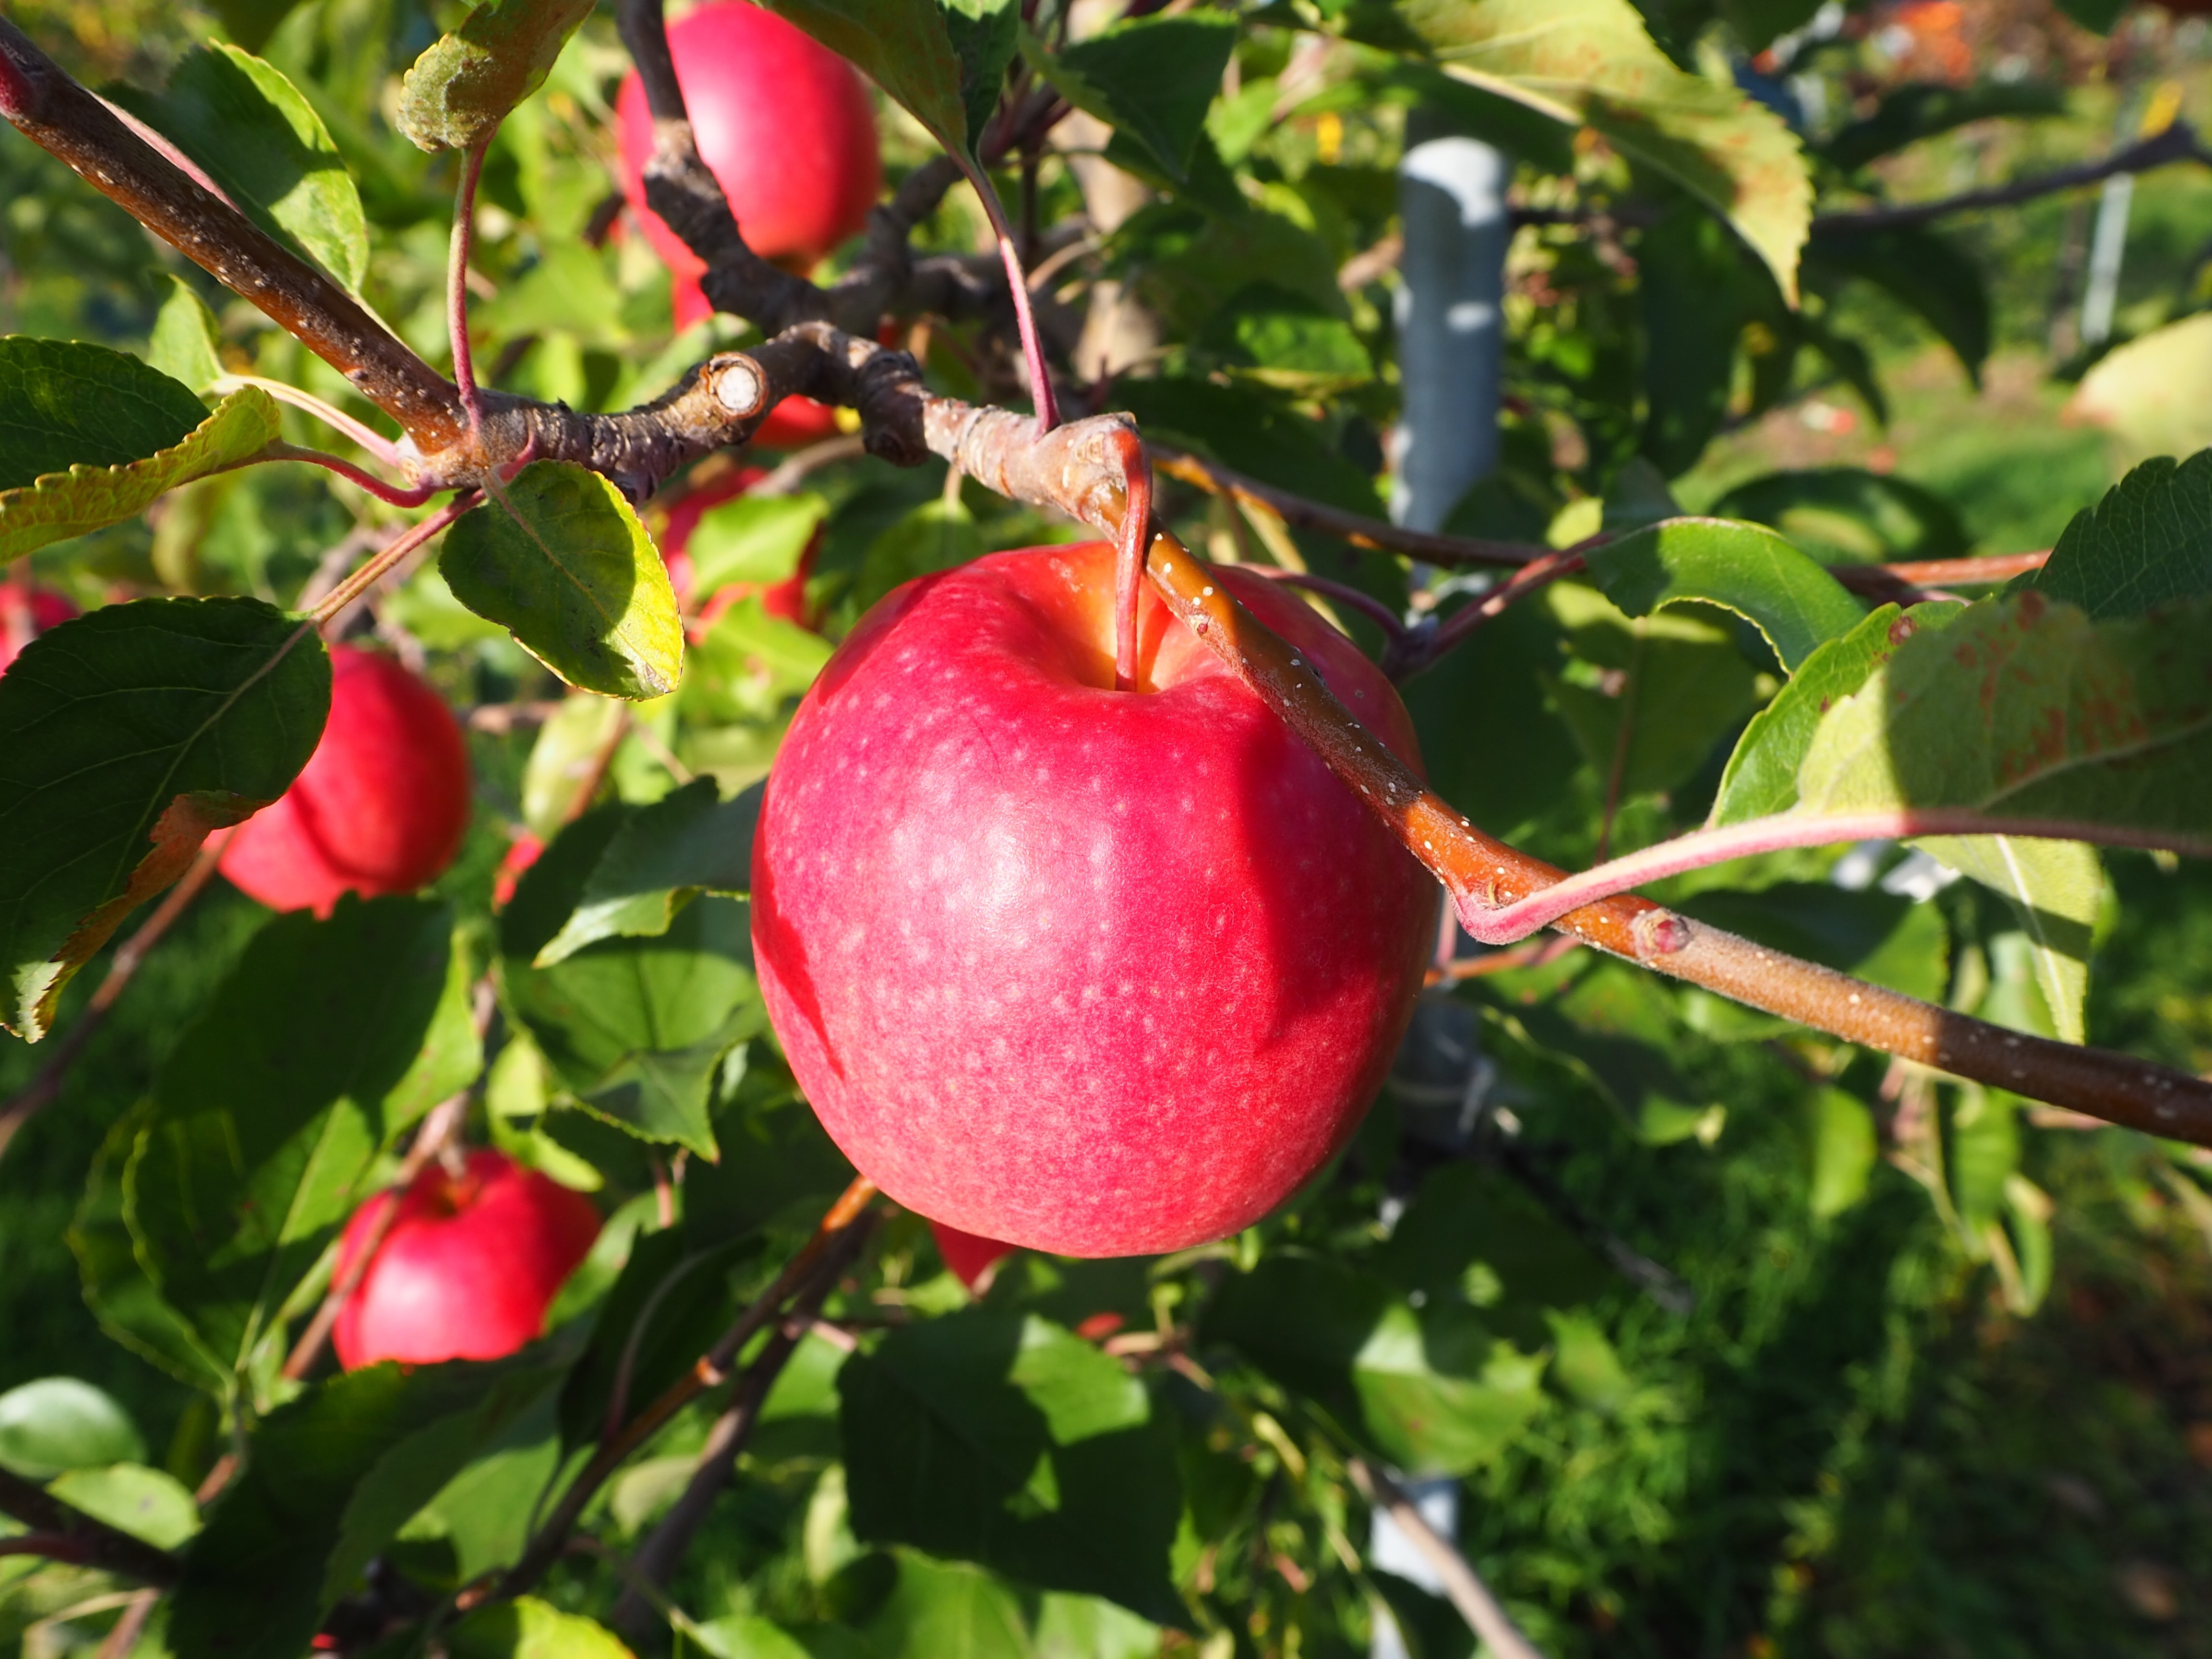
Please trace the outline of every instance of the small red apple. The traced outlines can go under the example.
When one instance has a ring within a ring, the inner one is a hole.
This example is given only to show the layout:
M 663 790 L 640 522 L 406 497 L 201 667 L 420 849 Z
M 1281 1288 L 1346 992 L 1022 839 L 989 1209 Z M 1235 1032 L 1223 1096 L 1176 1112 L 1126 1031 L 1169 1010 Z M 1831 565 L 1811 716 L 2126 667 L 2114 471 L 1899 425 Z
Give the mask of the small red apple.
M 1438 886 L 1346 786 L 1147 589 L 1142 595 L 1140 689 L 1115 690 L 1114 552 L 1097 544 L 1000 553 L 901 586 L 862 618 L 803 700 L 769 779 L 753 854 L 753 939 L 766 1006 L 799 1080 L 832 1139 L 896 1201 L 961 1231 L 1046 1251 L 1091 1256 L 1167 1251 L 1233 1234 L 1287 1198 L 1343 1145 L 1376 1091 L 1413 1007 L 1433 936 Z M 1297 648 L 1367 726 L 1410 763 L 1418 754 L 1410 720 L 1387 678 L 1297 599 L 1231 567 L 1216 577 Z
M 35 637 L 80 615 L 79 608 L 66 597 L 51 590 L 31 586 L 27 581 L 0 580 L 0 673 L 4 673 L 21 650 Z
M 863 227 L 881 189 L 881 167 L 873 112 L 866 87 L 847 61 L 774 14 L 742 0 L 708 0 L 668 27 L 669 44 L 701 155 L 720 182 L 746 242 L 760 257 L 804 270 Z M 641 80 L 634 71 L 620 88 L 616 105 L 622 189 L 647 240 L 675 275 L 676 322 L 680 330 L 710 310 L 696 285 L 705 265 L 645 204 L 642 173 L 653 149 L 652 118 Z
M 958 1277 L 971 1293 L 981 1295 L 988 1287 L 998 1265 L 1014 1248 L 999 1240 L 970 1234 L 933 1220 L 929 1224 L 937 1249 L 947 1268 Z
M 791 396 L 780 400 L 757 429 L 750 444 L 757 448 L 779 450 L 800 448 L 836 435 L 840 429 L 835 408 L 801 396 Z
M 412 1363 L 495 1358 L 516 1351 L 538 1334 L 547 1309 L 558 1290 L 589 1252 L 600 1228 L 600 1218 L 588 1198 L 494 1151 L 469 1152 L 457 1177 L 435 1159 L 427 1164 L 404 1190 L 381 1193 L 356 1210 L 341 1238 L 334 1271 L 342 1282 L 387 1211 L 397 1206 L 397 1215 L 335 1322 L 332 1341 L 341 1364 L 349 1370 L 387 1359 Z
M 333 680 L 329 721 L 313 757 L 286 793 L 237 829 L 222 854 L 219 868 L 240 889 L 271 908 L 328 914 L 340 894 L 351 890 L 368 896 L 414 890 L 442 872 L 459 849 L 470 814 L 471 771 L 465 738 L 451 711 L 433 689 L 387 655 L 340 645 L 331 651 Z
M 806 626 L 806 584 L 821 544 L 819 531 L 810 542 L 792 576 L 774 583 L 727 583 L 702 600 L 693 591 L 693 566 L 688 545 L 702 516 L 714 507 L 740 496 L 767 474 L 761 467 L 741 467 L 684 495 L 670 511 L 659 543 L 680 605 L 688 613 L 696 611 L 701 628 L 710 627 L 732 604 L 757 593 L 767 614 Z
M 516 834 L 495 874 L 492 899 L 495 910 L 502 909 L 510 902 L 522 878 L 544 852 L 545 842 L 533 832 L 525 830 Z

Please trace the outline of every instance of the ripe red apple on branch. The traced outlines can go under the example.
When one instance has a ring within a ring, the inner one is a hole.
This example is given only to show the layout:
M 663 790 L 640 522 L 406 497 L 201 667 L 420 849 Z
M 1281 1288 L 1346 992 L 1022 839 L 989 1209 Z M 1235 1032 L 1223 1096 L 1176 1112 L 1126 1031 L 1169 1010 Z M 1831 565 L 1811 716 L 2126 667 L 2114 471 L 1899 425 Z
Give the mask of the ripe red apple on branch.
M 271 908 L 328 914 L 341 893 L 352 890 L 368 896 L 415 890 L 442 872 L 455 856 L 468 823 L 471 771 L 460 726 L 437 692 L 398 662 L 379 653 L 342 645 L 331 649 L 332 687 L 329 720 L 313 757 L 285 794 L 237 829 L 221 858 L 220 869 L 240 889 Z
M 1160 1252 L 1228 1236 L 1283 1201 L 1342 1146 L 1376 1091 L 1418 992 L 1436 918 L 1438 886 L 1336 776 L 1151 592 L 1140 593 L 1138 690 L 1115 690 L 1114 550 L 1097 544 L 1003 553 L 898 588 L 861 620 L 804 699 L 768 783 L 754 853 L 753 942 L 770 1017 L 801 1085 L 832 1138 L 891 1198 L 953 1229 L 1030 1248 L 1085 1256 Z M 1218 576 L 1403 758 L 1417 756 L 1409 718 L 1382 674 L 1297 599 L 1230 568 Z
M 333 1282 L 343 1284 L 390 1212 L 397 1212 L 335 1322 L 331 1340 L 341 1364 L 349 1370 L 386 1359 L 413 1363 L 495 1358 L 519 1349 L 538 1334 L 554 1295 L 589 1252 L 601 1226 L 598 1212 L 586 1197 L 493 1151 L 470 1152 L 458 1176 L 433 1158 L 404 1190 L 380 1193 L 356 1210 L 340 1240 Z
M 933 1221 L 929 1224 L 934 1243 L 945 1265 L 973 1294 L 981 1295 L 987 1289 L 999 1263 L 1012 1252 L 1012 1246 L 994 1238 L 983 1237 Z
M 882 186 L 878 142 L 869 93 L 849 64 L 774 14 L 741 0 L 709 0 L 668 27 L 668 44 L 701 155 L 720 181 L 742 233 L 757 254 L 803 274 L 864 225 Z M 698 282 L 705 265 L 645 204 L 642 172 L 653 149 L 652 118 L 641 78 L 634 72 L 623 82 L 616 106 L 623 190 L 647 240 L 672 270 L 677 325 L 680 330 L 711 313 Z

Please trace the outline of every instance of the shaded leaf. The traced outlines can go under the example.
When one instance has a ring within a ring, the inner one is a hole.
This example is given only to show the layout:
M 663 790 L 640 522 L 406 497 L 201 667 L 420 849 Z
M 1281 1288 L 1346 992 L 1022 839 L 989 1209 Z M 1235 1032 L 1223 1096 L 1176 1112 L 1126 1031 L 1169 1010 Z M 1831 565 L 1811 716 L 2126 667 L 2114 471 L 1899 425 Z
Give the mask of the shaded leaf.
M 444 1645 L 453 1659 L 630 1659 L 630 1650 L 614 1633 L 586 1617 L 563 1612 L 537 1597 L 523 1596 L 481 1607 L 461 1619 L 444 1637 Z
M 1733 487 L 1711 506 L 1713 516 L 1766 524 L 1824 563 L 1882 562 L 1949 558 L 1967 553 L 1971 540 L 1955 509 L 1936 494 L 1906 479 L 1848 465 L 1771 472 Z
M 331 1377 L 262 1419 L 254 1435 L 254 1451 L 186 1553 L 184 1577 L 173 1596 L 168 1637 L 177 1659 L 291 1659 L 306 1650 L 326 1613 L 403 1525 L 488 1443 L 532 1407 L 558 1376 L 544 1352 L 530 1351 L 506 1360 L 404 1367 L 387 1363 Z
M 533 965 L 548 968 L 586 945 L 615 935 L 652 936 L 665 933 L 676 913 L 703 891 L 743 897 L 750 893 L 752 841 L 763 787 L 757 784 L 724 803 L 712 779 L 699 779 L 633 815 L 617 832 L 585 884 L 576 908 L 555 939 L 538 951 Z
M 528 466 L 495 498 L 465 514 L 446 533 L 439 566 L 455 597 L 471 610 L 509 629 L 521 644 L 569 684 L 608 696 L 641 701 L 672 691 L 682 672 L 684 635 L 672 587 L 652 540 L 620 490 L 606 477 L 569 462 L 538 461 Z
M 1869 282 L 1920 317 L 1954 352 L 1977 386 L 1991 344 L 1992 317 L 1989 290 L 1978 265 L 1947 238 L 1922 226 L 1817 235 L 1806 251 L 1807 276 L 1832 272 Z
M 447 34 L 419 57 L 405 75 L 395 124 L 410 140 L 426 151 L 466 149 L 489 139 L 502 118 L 542 85 L 567 40 L 592 9 L 592 0 L 483 0 L 453 33 Z
M 1984 81 L 1964 86 L 1913 82 L 1885 93 L 1871 114 L 1850 122 L 1819 147 L 1823 156 L 1836 166 L 1849 172 L 1920 141 L 1974 122 L 2002 117 L 2028 117 L 2061 113 L 2064 106 L 2064 93 L 2059 87 L 2027 82 Z
M 436 1103 L 466 1085 L 482 1067 L 481 1047 L 468 1011 L 468 965 L 455 945 L 452 912 L 426 898 L 344 896 L 326 921 L 302 911 L 276 917 L 256 936 L 205 1012 L 180 1037 L 155 1082 L 155 1105 L 125 1174 L 125 1218 L 152 1281 L 213 1352 L 242 1372 L 276 1314 L 360 1201 L 375 1156 Z
M 316 260 L 349 290 L 358 290 L 369 263 L 367 227 L 359 191 L 322 119 L 301 93 L 276 69 L 236 46 L 216 42 L 195 47 L 180 58 L 159 97 L 118 89 L 118 100 L 171 140 L 202 167 L 230 199 L 265 230 Z
M 11 336 L 0 337 L 0 491 L 13 492 L 47 475 L 67 472 L 73 467 L 104 468 L 129 465 L 176 447 L 207 418 L 207 410 L 191 389 L 125 353 L 82 343 Z M 0 516 L 0 533 L 9 521 Z
M 1810 1207 L 1816 1218 L 1827 1219 L 1857 1204 L 1864 1194 L 1879 1152 L 1873 1115 L 1863 1102 L 1842 1090 L 1831 1087 L 1817 1091 L 1807 1103 L 1808 1127 L 1811 1154 Z
M 1668 605 L 1695 600 L 1731 611 L 1756 626 L 1785 669 L 1794 671 L 1818 646 L 1856 627 L 1865 612 L 1831 574 L 1781 537 L 1761 526 L 1712 519 L 1673 519 L 1590 550 L 1584 555 L 1591 574 L 1612 601 L 1629 616 L 1647 616 Z
M 2074 516 L 2045 566 L 2014 584 L 2077 607 L 2098 619 L 2139 616 L 2155 607 L 2212 594 L 2212 451 L 2205 451 L 2179 465 L 2170 459 L 2153 459 L 2134 469 L 2096 504 Z
M 234 1376 L 228 1366 L 208 1347 L 187 1321 L 161 1297 L 137 1254 L 124 1216 L 123 1174 L 151 1108 L 148 1102 L 119 1119 L 103 1140 L 91 1167 L 85 1192 L 66 1237 L 79 1267 L 85 1298 L 104 1331 L 125 1347 L 185 1382 L 227 1397 Z
M 1129 19 L 1051 54 L 1032 36 L 1024 37 L 1023 52 L 1034 68 L 1073 104 L 1139 143 L 1153 161 L 1176 184 L 1187 183 L 1194 152 L 1238 34 L 1236 20 L 1220 13 L 1194 12 Z
M 1042 1319 L 974 1310 L 894 1329 L 874 1350 L 853 1356 L 838 1374 L 853 1530 L 863 1541 L 900 1542 L 1005 1571 L 1041 1588 L 1077 1590 L 1105 1596 L 1161 1623 L 1186 1620 L 1167 1573 L 1180 1503 L 1172 1430 L 1154 1407 L 1143 1383 L 1091 1344 Z
M 1644 333 L 1643 381 L 1645 410 L 1640 451 L 1670 477 L 1689 470 L 1727 419 L 1735 380 L 1739 341 L 1747 324 L 1765 310 L 1782 310 L 1772 283 L 1747 263 L 1747 252 L 1725 226 L 1696 204 L 1680 203 L 1644 234 L 1638 246 L 1638 297 Z
M 775 495 L 742 495 L 710 508 L 701 516 L 685 546 L 692 562 L 694 592 L 705 596 L 732 582 L 770 584 L 787 580 L 797 571 L 807 547 L 828 514 L 829 504 L 820 495 L 805 493 Z
M 865 608 L 905 581 L 963 564 L 982 555 L 984 549 L 981 531 L 972 514 L 962 501 L 933 498 L 915 507 L 883 531 L 870 544 L 861 563 L 856 591 L 859 604 Z M 811 670 L 804 668 L 804 656 L 790 665 L 805 672 L 808 682 L 828 657 L 824 647 Z M 792 640 L 789 649 L 810 653 L 811 650 L 804 641 Z M 755 640 L 768 633 L 754 624 L 744 631 Z
M 975 27 L 962 30 L 973 58 L 965 62 L 954 40 L 950 12 L 935 0 L 771 0 L 767 7 L 852 63 L 919 121 L 949 153 L 973 166 L 974 144 L 981 137 L 981 125 L 974 117 L 988 74 L 987 60 L 1010 45 L 1000 15 L 1007 8 L 979 4 L 960 15 Z M 1001 76 L 1008 59 L 998 58 Z
M 210 830 L 240 821 L 283 794 L 314 750 L 328 713 L 331 678 L 328 654 L 313 632 L 257 599 L 148 599 L 98 609 L 35 639 L 0 679 L 0 974 L 7 976 L 0 1022 L 33 1040 L 44 1032 L 62 986 L 112 933 L 130 910 L 180 877 Z
M 1677 67 L 1656 45 L 1630 0 L 1409 0 L 1386 9 L 1371 0 L 1351 12 L 1352 28 L 1382 45 L 1420 44 L 1447 72 L 1574 126 L 1588 125 L 1624 155 L 1669 177 L 1729 221 L 1768 265 L 1788 300 L 1795 304 L 1797 259 L 1809 222 L 1812 191 L 1798 142 L 1782 118 L 1732 86 L 1719 85 Z

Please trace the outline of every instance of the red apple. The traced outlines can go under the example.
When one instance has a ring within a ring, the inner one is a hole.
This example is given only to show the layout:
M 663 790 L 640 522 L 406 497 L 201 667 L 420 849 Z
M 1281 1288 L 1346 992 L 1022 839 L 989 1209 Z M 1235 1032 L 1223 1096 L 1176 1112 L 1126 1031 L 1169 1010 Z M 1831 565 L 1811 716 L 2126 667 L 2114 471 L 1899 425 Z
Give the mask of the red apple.
M 709 626 L 732 604 L 757 593 L 767 614 L 806 626 L 806 583 L 822 541 L 818 531 L 805 550 L 793 575 L 775 583 L 727 583 L 702 599 L 693 592 L 693 567 L 689 550 L 690 540 L 704 514 L 714 507 L 740 496 L 767 473 L 758 467 L 742 467 L 687 494 L 671 508 L 659 542 L 680 605 L 688 612 L 696 611 L 702 627 Z
M 757 430 L 751 441 L 753 447 L 778 450 L 803 447 L 836 435 L 840 429 L 835 408 L 807 398 L 794 395 L 780 400 Z
M 1410 1014 L 1432 939 L 1438 886 L 1344 784 L 1147 589 L 1139 690 L 1114 690 L 1113 551 L 1096 544 L 1002 553 L 901 586 L 862 618 L 802 702 L 769 780 L 753 855 L 753 942 L 767 1008 L 799 1082 L 833 1139 L 895 1200 L 961 1231 L 1046 1251 L 1093 1256 L 1170 1250 L 1233 1234 L 1288 1197 L 1343 1145 L 1376 1092 Z M 1418 754 L 1409 717 L 1382 674 L 1295 597 L 1227 568 L 1216 578 L 1295 646 L 1367 726 L 1410 763 Z
M 494 1358 L 514 1352 L 538 1334 L 547 1308 L 564 1281 L 589 1253 L 601 1221 L 589 1199 L 495 1152 L 480 1150 L 467 1154 L 463 1174 L 454 1176 L 437 1159 L 428 1163 L 404 1190 L 381 1193 L 356 1210 L 342 1236 L 334 1271 L 341 1282 L 394 1205 L 397 1214 L 335 1322 L 332 1343 L 346 1370 L 389 1359 L 414 1363 Z
M 746 242 L 761 257 L 798 270 L 808 268 L 863 227 L 882 186 L 878 142 L 868 91 L 849 64 L 782 19 L 744 0 L 708 0 L 668 27 L 670 46 L 700 153 L 720 182 Z M 617 114 L 622 189 L 646 237 L 675 275 L 678 327 L 708 313 L 696 283 L 705 265 L 645 204 L 642 172 L 653 148 L 652 119 L 640 78 L 633 72 L 618 91 Z
M 544 850 L 545 842 L 533 832 L 524 830 L 515 836 L 495 874 L 492 899 L 495 910 L 502 909 L 511 900 L 524 875 L 532 867 Z
M 313 757 L 288 792 L 235 830 L 220 860 L 222 872 L 249 896 L 274 908 L 327 915 L 340 894 L 351 890 L 368 896 L 414 890 L 444 872 L 459 847 L 469 818 L 471 770 L 459 725 L 436 691 L 396 661 L 378 653 L 340 645 L 331 650 L 333 684 L 329 721 Z
M 981 1295 L 988 1287 L 998 1265 L 1014 1248 L 999 1240 L 970 1234 L 933 1220 L 930 1225 L 938 1250 L 947 1268 L 958 1277 L 971 1293 Z
M 64 595 L 21 580 L 0 580 L 0 673 L 4 673 L 19 653 L 38 635 L 81 614 L 77 606 Z

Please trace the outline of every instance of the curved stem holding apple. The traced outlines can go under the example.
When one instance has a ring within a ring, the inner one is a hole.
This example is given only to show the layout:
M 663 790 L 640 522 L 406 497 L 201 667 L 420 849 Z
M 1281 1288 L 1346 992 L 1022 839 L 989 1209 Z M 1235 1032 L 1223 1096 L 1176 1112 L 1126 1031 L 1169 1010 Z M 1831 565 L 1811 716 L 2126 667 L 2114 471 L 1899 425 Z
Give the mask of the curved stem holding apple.
M 447 282 L 447 319 L 454 383 L 472 434 L 481 429 L 483 410 L 474 370 L 471 343 L 470 339 L 467 281 L 473 240 L 475 203 L 488 147 L 497 129 L 494 128 L 462 152 L 453 223 L 450 230 Z

